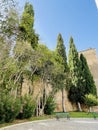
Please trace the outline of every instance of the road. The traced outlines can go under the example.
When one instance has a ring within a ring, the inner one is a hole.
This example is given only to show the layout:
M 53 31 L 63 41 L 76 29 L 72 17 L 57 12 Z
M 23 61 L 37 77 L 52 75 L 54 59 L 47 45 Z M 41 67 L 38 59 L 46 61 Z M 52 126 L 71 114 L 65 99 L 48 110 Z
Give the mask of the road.
M 55 119 L 40 121 L 36 121 L 24 123 L 15 125 L 0 129 L 1 130 L 98 130 L 98 119 L 94 120 L 95 119 L 74 119 L 74 118 L 69 120 L 65 119 L 60 119 L 59 121 Z

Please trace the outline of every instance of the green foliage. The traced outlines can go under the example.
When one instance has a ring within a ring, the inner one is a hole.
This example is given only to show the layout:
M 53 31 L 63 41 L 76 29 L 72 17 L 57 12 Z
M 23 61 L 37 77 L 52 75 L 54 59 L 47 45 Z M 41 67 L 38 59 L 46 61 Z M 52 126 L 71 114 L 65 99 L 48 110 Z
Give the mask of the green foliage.
M 0 54 L 0 60 L 4 58 L 5 59 L 9 57 L 9 56 L 12 52 L 11 48 L 12 49 L 13 48 L 16 38 L 18 34 L 18 32 L 19 18 L 16 7 L 16 2 L 13 0 L 0 0 L 0 51 L 1 49 Z
M 83 94 L 82 89 L 80 89 L 74 86 L 71 86 L 68 93 L 68 97 L 71 102 L 76 103 L 78 102 L 83 103 Z
M 80 103 L 84 103 L 84 100 L 85 94 L 89 94 L 90 93 L 94 95 L 96 95 L 97 91 L 96 93 L 96 88 L 94 80 L 92 75 L 90 71 L 86 60 L 84 56 L 83 55 L 82 53 L 80 56 L 80 61 L 79 58 L 78 53 L 73 41 L 73 39 L 71 36 L 70 41 L 69 57 L 69 66 L 71 77 L 71 82 L 72 82 L 71 86 L 69 90 L 69 96 L 68 96 L 71 101 L 75 103 L 80 102 Z
M 26 2 L 24 9 L 24 11 L 22 15 L 22 17 L 20 23 L 20 27 L 19 25 L 20 32 L 19 39 L 24 40 L 29 42 L 27 43 L 30 43 L 34 49 L 37 45 L 38 43 L 38 36 L 39 35 L 35 34 L 34 28 L 33 30 L 34 24 L 34 13 L 33 6 L 28 2 Z
M 20 101 L 19 99 L 14 97 L 14 96 L 7 94 L 7 95 L 3 93 L 1 94 L 0 95 L 0 123 L 6 122 L 10 122 L 14 120 L 19 113 L 20 109 L 21 106 Z
M 56 105 L 56 104 L 53 97 L 51 96 L 49 96 L 46 102 L 45 108 L 44 109 L 44 113 L 48 115 L 54 114 L 53 113 L 55 109 Z
M 22 93 L 22 84 L 24 79 L 31 80 L 31 82 L 41 79 L 45 85 L 49 83 L 52 85 L 52 95 L 59 90 L 63 91 L 66 87 L 69 92 L 69 97 L 72 102 L 83 102 L 85 93 L 86 94 L 90 93 L 96 95 L 96 89 L 94 81 L 92 76 L 87 65 L 86 59 L 81 55 L 79 60 L 78 53 L 73 41 L 73 38 L 70 39 L 69 60 L 69 68 L 68 69 L 67 61 L 66 50 L 63 39 L 61 34 L 58 34 L 56 51 L 52 51 L 47 48 L 47 46 L 38 43 L 39 38 L 34 29 L 34 12 L 33 7 L 30 3 L 26 2 L 24 9 L 21 19 L 20 19 L 16 9 L 14 6 L 14 0 L 2 0 L 0 3 L 0 28 L 1 26 L 0 35 L 0 90 L 0 122 L 9 122 L 13 120 L 17 117 L 22 119 L 31 117 L 34 113 L 36 106 L 36 104 L 31 95 L 34 91 L 29 92 L 28 95 L 22 96 L 21 91 Z M 45 114 L 52 114 L 55 108 L 54 98 L 49 96 L 46 103 L 44 111 L 45 111 Z M 46 89 L 43 93 L 44 97 L 46 97 Z M 15 91 L 16 95 L 12 97 L 12 93 Z M 16 97 L 20 96 L 20 100 Z M 70 75 L 69 73 L 69 69 L 70 67 Z M 15 42 L 15 47 L 14 45 Z M 21 105 L 21 110 L 20 108 Z
M 78 53 L 76 48 L 72 37 L 70 39 L 69 48 L 68 61 L 68 63 L 71 75 L 72 80 L 72 84 L 77 87 L 77 86 L 79 82 L 80 75 L 78 74 L 80 74 L 79 70 L 80 71 L 79 69 L 80 65 L 79 60 Z
M 63 112 L 65 112 L 65 108 L 64 93 L 64 89 L 67 88 L 68 83 L 67 80 L 69 80 L 69 75 L 68 77 L 69 73 L 67 62 L 66 49 L 67 48 L 65 48 L 63 39 L 61 34 L 59 34 L 57 40 L 57 44 L 56 49 L 57 59 L 56 57 L 57 61 L 55 62 L 58 62 L 60 66 L 64 67 L 63 68 L 60 72 L 59 70 L 59 74 L 58 72 L 54 77 L 54 78 L 56 82 L 53 82 L 55 86 L 57 89 L 62 91 L 62 108 Z M 61 58 L 61 63 L 59 60 L 57 60 Z
M 33 116 L 35 111 L 36 104 L 34 100 L 33 101 L 32 96 L 28 95 L 24 95 L 26 96 L 21 97 L 21 104 L 22 104 L 20 112 L 18 116 L 16 117 L 20 119 L 29 118 Z
M 69 74 L 67 73 L 68 71 L 67 59 L 66 52 L 63 39 L 61 34 L 59 34 L 57 40 L 56 53 L 55 51 L 56 55 L 56 58 L 55 56 L 56 60 L 55 63 L 56 61 L 59 65 L 60 68 L 61 66 L 61 70 L 59 70 L 59 73 L 58 71 L 54 78 L 55 81 L 56 79 L 57 88 L 62 90 L 65 86 L 66 88 L 65 83 L 66 81 L 68 76 L 65 76 Z
M 67 61 L 66 50 L 65 49 L 67 48 L 65 48 L 63 39 L 61 34 L 59 34 L 57 39 L 57 43 L 56 50 L 57 53 L 62 59 L 61 63 L 64 67 L 64 72 L 67 72 L 68 70 Z
M 98 95 L 97 94 L 95 83 L 92 75 L 88 66 L 86 59 L 83 54 L 80 55 L 81 67 L 81 71 L 82 81 L 81 81 L 83 86 L 84 92 L 84 94 L 89 94 L 90 93 L 94 95 Z
M 95 98 L 97 97 L 91 94 L 87 94 L 89 95 L 85 95 L 85 104 L 89 107 L 95 106 L 98 105 L 98 98 Z
M 69 91 L 69 96 L 68 96 L 71 101 L 75 103 L 79 102 L 83 102 L 83 97 L 84 91 L 83 87 L 81 83 L 81 66 L 80 61 L 78 55 L 77 49 L 76 49 L 72 36 L 70 39 L 69 48 L 68 61 L 70 73 L 71 78 L 71 82 L 70 86 L 71 84 Z
M 5 38 L 3 39 L 8 42 L 6 43 L 8 44 L 10 40 L 10 44 L 13 38 L 15 40 L 16 37 L 18 32 L 19 18 L 16 7 L 16 2 L 13 0 L 1 0 L 0 3 L 0 36 Z
M 43 81 L 47 82 L 48 79 L 51 84 L 53 80 L 53 77 L 57 71 L 58 68 L 58 72 L 61 71 L 61 70 L 63 67 L 57 63 L 56 59 L 56 55 L 55 52 L 53 52 L 46 47 L 45 45 L 41 44 L 39 44 L 37 50 L 37 51 L 40 55 L 39 66 L 37 70 L 37 74 L 39 74 L 39 75 L 43 80 Z
M 1 65 L 0 63 L 0 89 L 2 94 L 2 91 L 10 92 L 11 90 L 15 90 L 15 88 L 16 88 L 18 84 L 15 84 L 15 79 L 14 79 L 17 73 L 18 69 L 17 65 L 16 64 L 14 59 L 10 57 L 11 58 L 7 58 L 0 60 Z

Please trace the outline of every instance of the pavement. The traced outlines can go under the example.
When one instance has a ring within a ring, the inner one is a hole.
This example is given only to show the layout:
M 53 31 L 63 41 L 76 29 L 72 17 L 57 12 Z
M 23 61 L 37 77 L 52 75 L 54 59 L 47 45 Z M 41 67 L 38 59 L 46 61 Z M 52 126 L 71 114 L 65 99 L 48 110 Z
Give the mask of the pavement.
M 10 126 L 2 128 L 0 130 L 98 130 L 98 119 L 92 119 L 94 118 L 89 119 L 83 118 L 85 119 L 81 118 L 83 119 L 79 118 L 73 118 L 69 120 L 65 119 L 56 120 L 56 119 L 45 120 L 35 121 L 23 123 Z

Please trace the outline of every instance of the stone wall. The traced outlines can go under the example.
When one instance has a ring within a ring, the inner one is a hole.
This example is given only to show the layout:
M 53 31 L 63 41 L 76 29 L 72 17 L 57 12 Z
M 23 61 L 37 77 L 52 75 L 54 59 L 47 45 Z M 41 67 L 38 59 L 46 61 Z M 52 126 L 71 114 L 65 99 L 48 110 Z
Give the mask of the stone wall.
M 32 85 L 31 81 L 30 81 L 26 79 L 24 79 L 24 81 L 22 89 L 22 95 L 27 94 L 28 94 L 29 90 L 29 89 L 33 90 L 33 98 L 36 98 L 36 96 L 38 100 L 42 95 L 43 89 L 43 87 L 44 85 L 41 80 L 35 81 Z M 60 91 L 56 93 L 55 96 L 55 101 L 57 105 L 57 107 L 55 111 L 62 111 L 62 95 L 61 91 Z M 76 110 L 76 107 L 72 106 L 72 105 L 69 101 L 67 97 L 67 93 L 65 90 L 65 96 L 64 94 L 65 102 L 65 107 L 66 111 L 71 111 Z M 52 91 L 51 85 L 48 84 L 46 90 L 46 95 L 50 94 L 48 93 Z
M 61 111 L 62 111 L 62 94 L 60 90 L 59 92 L 57 92 L 56 96 L 55 94 L 55 99 L 57 106 L 56 111 L 55 109 L 56 112 Z M 66 111 L 75 111 L 76 109 L 76 108 L 73 104 L 73 107 L 70 101 L 69 101 L 67 96 L 67 92 L 65 90 L 64 100 L 65 98 L 65 107 Z

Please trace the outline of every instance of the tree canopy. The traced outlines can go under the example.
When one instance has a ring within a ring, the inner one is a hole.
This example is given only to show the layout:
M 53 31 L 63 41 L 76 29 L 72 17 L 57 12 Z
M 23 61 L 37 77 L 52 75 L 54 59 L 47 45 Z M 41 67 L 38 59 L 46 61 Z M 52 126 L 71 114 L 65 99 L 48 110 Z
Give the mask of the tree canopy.
M 69 98 L 72 102 L 77 103 L 78 102 L 82 102 L 83 88 L 82 89 L 81 78 L 81 65 L 79 59 L 78 53 L 76 48 L 72 37 L 70 38 L 69 47 L 68 62 L 70 72 L 71 78 L 71 86 L 69 92 Z
M 84 87 L 84 94 L 89 94 L 90 93 L 94 95 L 97 95 L 96 86 L 95 87 L 95 82 L 92 75 L 88 66 L 87 61 L 83 54 L 80 54 L 81 68 L 81 70 L 82 74 L 81 72 L 82 78 L 82 83 Z
M 34 26 L 34 12 L 32 4 L 31 4 L 28 2 L 26 2 L 22 16 L 22 18 L 21 18 L 19 27 L 20 31 L 20 35 L 19 36 L 21 40 L 21 37 L 23 41 L 24 40 L 31 44 L 31 45 L 34 49 L 36 47 L 38 43 L 38 39 L 39 39 L 37 34 L 35 33 Z

